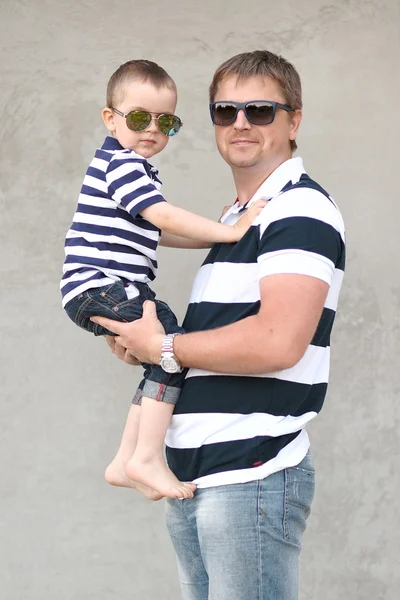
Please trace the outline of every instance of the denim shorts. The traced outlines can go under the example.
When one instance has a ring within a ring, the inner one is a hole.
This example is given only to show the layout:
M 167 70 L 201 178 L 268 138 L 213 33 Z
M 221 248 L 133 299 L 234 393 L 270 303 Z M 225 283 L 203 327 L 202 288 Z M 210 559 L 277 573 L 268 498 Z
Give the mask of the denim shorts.
M 184 329 L 178 325 L 176 317 L 167 304 L 155 298 L 155 294 L 147 284 L 134 282 L 140 294 L 132 299 L 128 299 L 123 281 L 118 281 L 109 285 L 88 290 L 71 300 L 65 307 L 66 312 L 75 324 L 97 336 L 110 335 L 116 335 L 103 327 L 90 321 L 90 317 L 97 316 L 102 316 L 122 322 L 129 322 L 142 318 L 143 304 L 147 299 L 155 302 L 158 318 L 162 324 L 167 334 L 176 333 L 184 333 Z M 142 396 L 150 397 L 158 401 L 176 404 L 184 381 L 187 370 L 177 374 L 166 373 L 160 366 L 143 363 L 145 369 L 144 376 L 133 399 L 133 404 L 140 404 Z

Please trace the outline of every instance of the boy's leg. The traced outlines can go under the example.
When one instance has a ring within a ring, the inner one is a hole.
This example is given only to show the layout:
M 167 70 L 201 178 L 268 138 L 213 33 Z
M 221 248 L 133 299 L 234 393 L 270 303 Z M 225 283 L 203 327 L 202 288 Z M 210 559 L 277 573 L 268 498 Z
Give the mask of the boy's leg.
M 168 467 L 164 457 L 164 441 L 166 433 L 174 408 L 174 404 L 143 396 L 142 399 L 139 429 L 136 448 L 126 467 L 126 473 L 128 478 L 152 488 L 164 496 L 172 498 L 192 498 L 196 488 L 194 484 L 180 482 Z
M 158 365 L 145 365 L 146 367 L 138 440 L 135 452 L 126 469 L 128 477 L 154 488 L 165 496 L 173 498 L 191 498 L 196 487 L 194 484 L 180 482 L 168 467 L 164 455 L 164 441 L 167 429 L 185 377 L 185 373 L 171 375 L 164 372 Z M 167 333 L 184 333 L 183 329 L 178 325 L 176 317 L 169 307 L 165 302 L 154 299 L 154 293 L 150 292 L 148 299 L 155 301 L 158 317 Z M 138 286 L 143 296 L 148 292 Z
M 138 482 L 129 479 L 125 472 L 126 465 L 131 458 L 135 450 L 137 442 L 140 416 L 140 404 L 132 404 L 128 415 L 119 448 L 115 457 L 105 471 L 105 478 L 108 483 L 115 486 L 122 487 L 134 488 L 141 492 L 148 498 L 152 500 L 160 500 L 163 496 L 155 490 Z
M 163 454 L 163 445 L 166 432 L 173 410 L 173 405 L 166 406 L 167 402 L 176 402 L 184 376 L 178 379 L 178 384 L 168 382 L 172 378 L 157 366 L 146 372 L 145 377 L 149 376 L 145 390 L 147 396 L 145 414 L 140 417 L 141 422 L 143 416 L 143 433 L 137 438 L 137 414 L 135 410 L 130 411 L 119 450 L 115 458 L 106 470 L 106 478 L 109 483 L 139 489 L 139 485 L 152 487 L 162 494 L 171 497 L 192 497 L 196 485 L 180 483 L 167 466 Z M 110 332 L 90 322 L 90 316 L 103 315 L 122 321 L 132 321 L 142 316 L 142 304 L 146 299 L 153 300 L 155 295 L 147 285 L 137 283 L 136 287 L 140 290 L 140 296 L 132 300 L 128 299 L 122 281 L 115 284 L 87 292 L 72 316 L 69 312 L 69 315 L 78 325 L 97 335 L 105 335 Z M 157 313 L 167 333 L 182 333 L 183 329 L 179 327 L 175 316 L 166 303 L 156 300 Z M 129 463 L 126 480 L 121 475 L 121 467 L 131 450 L 135 450 L 137 440 L 139 444 L 136 459 Z M 132 484 L 128 481 L 132 478 L 136 480 Z
M 112 485 L 124 487 L 135 487 L 134 482 L 128 478 L 125 472 L 126 465 L 133 454 L 136 447 L 140 415 L 140 405 L 132 404 L 130 408 L 122 436 L 119 448 L 115 457 L 105 471 L 105 478 L 108 483 Z

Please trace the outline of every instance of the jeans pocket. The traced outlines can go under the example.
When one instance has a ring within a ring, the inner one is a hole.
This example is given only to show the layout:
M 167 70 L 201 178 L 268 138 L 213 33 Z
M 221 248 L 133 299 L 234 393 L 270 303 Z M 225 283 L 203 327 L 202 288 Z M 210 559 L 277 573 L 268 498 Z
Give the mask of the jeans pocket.
M 90 296 L 95 300 L 99 299 L 103 303 L 108 303 L 111 305 L 118 304 L 128 300 L 124 285 L 121 281 L 118 281 L 102 288 L 90 290 Z
M 300 463 L 294 467 L 292 468 L 296 470 L 297 470 L 310 472 L 315 475 L 315 471 L 312 458 L 310 451 L 308 451 L 306 455 Z
M 285 498 L 284 521 L 284 536 L 286 540 L 300 547 L 301 545 L 302 536 L 306 528 L 306 521 L 310 513 L 315 489 L 315 474 L 314 469 L 307 456 L 298 466 L 285 469 Z

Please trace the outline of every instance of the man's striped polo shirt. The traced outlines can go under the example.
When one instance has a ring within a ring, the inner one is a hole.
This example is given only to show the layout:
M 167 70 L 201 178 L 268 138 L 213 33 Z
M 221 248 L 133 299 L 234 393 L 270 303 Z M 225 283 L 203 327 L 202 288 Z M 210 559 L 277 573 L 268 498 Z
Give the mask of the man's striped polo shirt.
M 321 410 L 327 390 L 330 356 L 330 338 L 345 266 L 345 236 L 343 220 L 338 207 L 325 191 L 306 175 L 301 158 L 293 158 L 280 165 L 260 187 L 252 201 L 262 197 L 270 200 L 246 235 L 236 244 L 218 244 L 213 247 L 196 276 L 184 325 L 187 331 L 207 330 L 227 325 L 257 313 L 260 305 L 259 279 L 275 274 L 292 273 L 315 277 L 328 283 L 330 287 L 321 318 L 314 336 L 302 359 L 293 368 L 261 375 L 223 374 L 195 369 L 189 371 L 166 437 L 168 463 L 180 480 L 197 482 L 199 488 L 244 482 L 263 478 L 276 471 L 299 464 L 307 452 L 310 443 L 305 426 Z M 232 224 L 239 218 L 240 208 L 234 204 L 224 217 L 224 223 Z

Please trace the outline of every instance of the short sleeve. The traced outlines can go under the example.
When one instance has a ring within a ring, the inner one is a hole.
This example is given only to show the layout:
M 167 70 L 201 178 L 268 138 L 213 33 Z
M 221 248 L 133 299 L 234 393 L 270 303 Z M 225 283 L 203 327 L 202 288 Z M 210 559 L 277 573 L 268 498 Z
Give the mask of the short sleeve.
M 156 203 L 165 201 L 159 190 L 159 183 L 153 180 L 145 160 L 134 154 L 121 154 L 117 155 L 110 161 L 106 176 L 106 180 L 110 197 L 117 203 L 121 205 L 135 218 L 144 209 Z
M 290 191 L 275 199 L 271 203 L 270 211 L 264 209 L 260 223 L 260 237 L 258 257 L 260 279 L 269 275 L 287 273 L 303 274 L 315 277 L 324 281 L 330 285 L 335 271 L 339 264 L 343 250 L 344 234 L 341 230 L 341 218 L 337 207 L 324 195 L 314 190 L 302 190 Z

